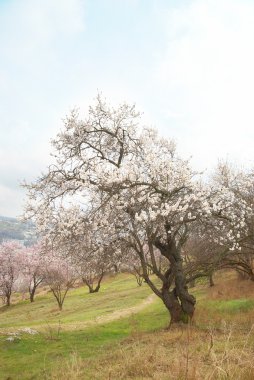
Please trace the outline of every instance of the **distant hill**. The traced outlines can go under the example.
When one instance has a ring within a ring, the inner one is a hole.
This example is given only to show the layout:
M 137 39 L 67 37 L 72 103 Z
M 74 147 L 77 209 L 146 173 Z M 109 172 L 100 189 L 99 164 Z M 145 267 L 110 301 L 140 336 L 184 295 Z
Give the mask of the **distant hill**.
M 35 225 L 31 222 L 22 222 L 15 218 L 10 217 L 0 216 L 0 243 L 7 240 L 15 240 L 20 242 L 24 244 L 25 245 L 31 245 L 37 240 L 36 233 Z

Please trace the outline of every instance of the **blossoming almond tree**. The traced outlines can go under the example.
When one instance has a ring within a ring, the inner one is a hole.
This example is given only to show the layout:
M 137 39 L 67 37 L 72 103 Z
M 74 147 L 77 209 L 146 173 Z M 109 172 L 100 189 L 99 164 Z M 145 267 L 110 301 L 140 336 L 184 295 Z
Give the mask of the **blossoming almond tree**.
M 239 273 L 246 275 L 251 279 L 254 279 L 253 270 L 254 248 L 253 250 L 254 224 L 253 202 L 254 196 L 254 177 L 251 171 L 234 168 L 231 164 L 220 162 L 214 173 L 210 186 L 210 197 L 209 201 L 212 205 L 211 210 L 213 217 L 203 221 L 192 233 L 187 243 L 184 248 L 186 261 L 188 261 L 187 269 L 191 274 L 196 272 L 199 277 L 203 271 L 203 276 L 208 276 L 210 281 L 210 285 L 213 285 L 212 274 L 217 270 L 228 268 L 234 269 Z
M 50 220 L 54 222 L 49 222 L 46 237 L 43 242 L 44 249 L 49 250 L 51 249 L 56 250 L 63 260 L 68 259 L 76 269 L 79 276 L 88 288 L 90 293 L 94 293 L 99 291 L 102 280 L 107 271 L 111 270 L 114 260 L 115 252 L 111 244 L 106 245 L 106 237 L 98 227 L 98 224 L 94 225 L 91 220 L 86 217 L 85 213 L 76 206 L 65 208 L 61 206 L 60 208 L 51 207 L 50 211 L 51 215 Z M 49 208 L 48 213 L 49 216 Z
M 223 268 L 233 268 L 240 274 L 254 281 L 254 176 L 253 171 L 235 167 L 226 162 L 220 162 L 214 174 L 213 181 L 217 187 L 229 188 L 234 199 L 234 213 L 231 213 L 231 228 L 227 229 L 225 225 L 220 222 L 216 232 L 217 236 L 213 240 L 218 245 L 223 247 L 223 254 L 221 254 L 220 266 Z M 232 240 L 236 242 L 232 245 Z
M 22 273 L 23 277 L 23 287 L 25 283 L 28 290 L 30 298 L 30 302 L 34 302 L 35 293 L 37 288 L 43 281 L 45 277 L 45 258 L 42 254 L 42 245 L 38 243 L 31 246 L 23 249 L 21 257 L 22 257 L 20 268 L 20 272 Z
M 47 258 L 45 270 L 45 280 L 57 302 L 59 310 L 61 311 L 67 294 L 70 289 L 73 288 L 77 279 L 77 274 L 75 269 L 67 260 L 63 260 L 60 256 L 52 255 L 48 253 Z
M 189 293 L 182 255 L 184 246 L 191 232 L 201 226 L 209 231 L 224 227 L 232 237 L 231 244 L 233 248 L 239 243 L 234 239 L 238 224 L 245 226 L 246 209 L 242 208 L 242 212 L 235 217 L 233 205 L 235 201 L 234 195 L 230 189 L 225 186 L 221 189 L 215 189 L 202 185 L 200 177 L 193 172 L 188 161 L 182 159 L 176 154 L 175 145 L 171 140 L 159 137 L 155 130 L 139 127 L 139 115 L 134 106 L 124 104 L 115 109 L 110 107 L 98 96 L 95 107 L 90 107 L 87 119 L 81 121 L 77 112 L 73 112 L 66 120 L 64 129 L 53 142 L 55 150 L 55 162 L 37 182 L 26 186 L 29 190 L 30 202 L 26 210 L 28 215 L 35 216 L 39 231 L 46 236 L 55 229 L 54 210 L 67 204 L 78 205 L 81 213 L 79 227 L 82 232 L 82 220 L 89 220 L 95 233 L 99 232 L 104 238 L 100 240 L 103 247 L 113 246 L 116 251 L 125 246 L 128 253 L 129 248 L 139 258 L 144 279 L 156 295 L 160 297 L 170 314 L 171 323 L 187 320 L 193 316 L 195 305 L 195 297 Z M 164 260 L 166 264 L 159 267 L 155 255 L 155 248 Z M 152 270 L 158 281 L 153 280 L 150 275 Z M 78 221 L 69 221 L 74 227 Z M 144 247 L 148 247 L 148 259 Z
M 3 242 L 0 246 L 0 289 L 3 298 L 7 306 L 10 306 L 11 302 L 11 296 L 13 292 L 16 283 L 19 276 L 19 270 L 21 259 L 22 246 L 18 243 L 11 241 L 7 242 Z

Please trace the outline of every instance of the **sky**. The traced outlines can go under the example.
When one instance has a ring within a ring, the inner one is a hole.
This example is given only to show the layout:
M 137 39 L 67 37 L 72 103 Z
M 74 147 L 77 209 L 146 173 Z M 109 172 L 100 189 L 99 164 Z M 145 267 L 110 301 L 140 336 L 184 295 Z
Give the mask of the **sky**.
M 0 0 L 0 216 L 21 216 L 26 194 L 19 184 L 24 180 L 33 182 L 52 160 L 50 141 L 62 127 L 63 119 L 73 107 L 80 107 L 80 114 L 84 114 L 99 90 L 114 106 L 123 101 L 136 104 L 138 110 L 143 112 L 144 123 L 157 128 L 162 135 L 172 138 L 176 141 L 179 153 L 186 158 L 191 157 L 192 166 L 199 170 L 210 170 L 215 167 L 219 159 L 225 159 L 241 165 L 253 167 L 254 153 L 254 0 L 4 0 Z

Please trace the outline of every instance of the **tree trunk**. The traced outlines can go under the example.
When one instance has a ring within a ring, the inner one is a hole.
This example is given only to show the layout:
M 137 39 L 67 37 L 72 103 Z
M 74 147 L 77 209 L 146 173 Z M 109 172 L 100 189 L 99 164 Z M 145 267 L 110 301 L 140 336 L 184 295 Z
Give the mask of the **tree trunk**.
M 119 273 L 119 269 L 117 265 L 118 264 L 113 264 L 114 271 L 116 274 Z
M 212 287 L 215 285 L 213 279 L 213 273 L 210 273 L 209 276 L 209 286 Z
M 185 276 L 182 263 L 182 259 L 180 251 L 176 246 L 175 240 L 170 240 L 170 236 L 169 238 L 168 244 L 164 244 L 158 241 L 155 243 L 156 247 L 160 250 L 161 254 L 169 260 L 170 264 L 169 268 L 164 275 L 167 280 L 161 289 L 162 293 L 162 299 L 165 305 L 169 311 L 171 318 L 170 324 L 182 322 L 187 323 L 192 319 L 195 309 L 195 305 L 196 301 L 195 297 L 189 294 Z M 171 285 L 175 286 L 173 290 L 169 290 Z
M 174 291 L 170 291 L 165 289 L 162 289 L 162 299 L 164 304 L 168 310 L 170 315 L 170 322 L 169 327 L 173 324 L 181 322 L 183 318 L 183 311 L 180 303 L 178 299 L 174 293 L 176 293 Z
M 104 276 L 104 272 L 103 271 L 99 277 L 97 285 L 94 289 L 93 284 L 93 282 L 91 283 L 84 278 L 82 278 L 82 281 L 88 286 L 89 292 L 90 293 L 97 293 L 100 289 L 101 282 Z
M 58 306 L 60 311 L 62 311 L 62 303 L 58 302 Z
M 187 285 L 186 284 L 186 279 L 183 270 L 182 266 L 182 262 L 181 262 L 177 264 L 177 268 L 175 280 L 175 290 L 174 290 L 176 295 L 180 301 L 183 313 L 183 319 L 184 317 L 186 324 L 190 318 L 191 319 L 192 319 L 195 309 L 195 305 L 196 301 L 195 297 L 189 294 Z
M 11 305 L 11 300 L 10 302 L 11 298 L 11 295 L 9 294 L 7 295 L 6 296 L 6 305 L 9 306 Z
M 34 298 L 36 289 L 34 286 L 32 289 L 29 289 L 30 298 L 30 302 L 34 302 Z
M 143 276 L 139 275 L 140 274 L 133 272 L 135 273 L 133 273 L 136 279 L 136 281 L 138 285 L 138 286 L 142 286 L 142 284 L 144 280 Z
M 99 291 L 100 287 L 101 286 L 96 285 L 98 286 L 95 288 L 94 288 L 90 286 L 89 287 L 89 293 L 97 293 Z

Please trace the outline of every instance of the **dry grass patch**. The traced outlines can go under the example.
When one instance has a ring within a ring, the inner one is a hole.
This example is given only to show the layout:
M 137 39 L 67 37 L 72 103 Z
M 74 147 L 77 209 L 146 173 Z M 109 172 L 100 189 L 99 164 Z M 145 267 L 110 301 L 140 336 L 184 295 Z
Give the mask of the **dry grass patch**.
M 185 325 L 168 330 L 149 333 L 142 332 L 135 318 L 129 320 L 132 332 L 130 336 L 113 347 L 108 347 L 107 352 L 98 358 L 77 361 L 78 367 L 72 377 L 70 370 L 73 358 L 66 362 L 62 370 L 48 379 L 59 380 L 75 379 L 112 380 L 221 380 L 227 379 L 234 380 L 254 380 L 254 306 L 253 302 L 254 284 L 250 281 L 239 281 L 233 272 L 228 272 L 225 276 L 217 278 L 215 287 L 205 289 L 205 297 L 198 301 L 194 324 L 190 326 Z
M 247 339 L 243 342 L 229 330 L 222 333 L 214 332 L 210 331 L 205 333 L 193 328 L 185 330 L 178 330 L 166 332 L 145 336 L 139 341 L 119 348 L 118 352 L 107 358 L 103 364 L 105 378 L 114 379 L 176 379 L 195 379 L 200 380 L 207 379 L 254 379 L 253 348 L 253 344 Z M 112 363 L 106 374 L 107 363 Z
M 177 328 L 172 330 L 153 333 L 145 333 L 133 336 L 121 343 L 112 351 L 103 355 L 98 361 L 90 359 L 82 361 L 75 355 L 65 362 L 60 371 L 55 371 L 46 379 L 57 380 L 78 379 L 117 380 L 146 380 L 150 379 L 159 380 L 212 380 L 216 379 L 245 380 L 254 380 L 254 365 L 253 361 L 254 351 L 254 328 L 251 328 L 245 338 L 230 326 L 225 324 L 221 332 L 212 330 L 202 331 L 192 326 Z
M 254 281 L 248 280 L 240 279 L 238 275 L 235 271 L 226 271 L 222 273 L 219 272 L 215 278 L 215 286 L 207 288 L 207 298 L 210 299 L 228 300 L 242 298 L 254 298 Z

